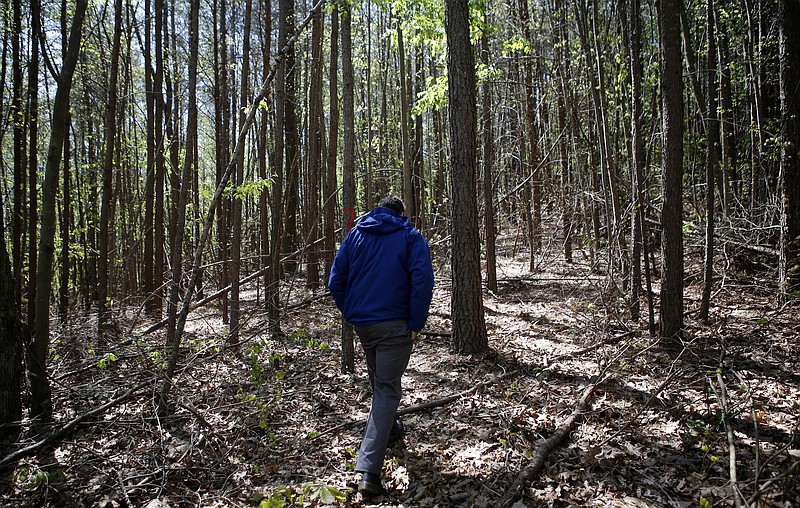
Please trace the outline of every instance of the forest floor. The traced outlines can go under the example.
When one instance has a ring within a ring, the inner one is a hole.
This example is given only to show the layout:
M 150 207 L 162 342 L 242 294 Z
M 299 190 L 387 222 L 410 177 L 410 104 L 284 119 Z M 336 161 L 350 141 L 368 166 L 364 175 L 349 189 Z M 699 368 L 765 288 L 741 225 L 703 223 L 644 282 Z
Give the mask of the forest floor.
M 2 471 L 0 506 L 147 506 L 404 506 L 408 507 L 583 506 L 800 506 L 800 371 L 798 302 L 783 306 L 776 304 L 773 276 L 759 263 L 731 252 L 713 296 L 711 323 L 703 326 L 696 321 L 702 280 L 699 249 L 687 248 L 686 335 L 682 341 L 660 341 L 649 337 L 646 320 L 631 322 L 621 294 L 603 269 L 593 269 L 579 250 L 572 264 L 564 263 L 556 245 L 546 248 L 534 273 L 528 271 L 528 254 L 508 245 L 498 261 L 499 290 L 484 297 L 490 353 L 474 358 L 449 352 L 450 311 L 448 261 L 436 261 L 437 281 L 430 318 L 404 378 L 405 438 L 388 450 L 384 478 L 389 493 L 367 502 L 356 493 L 355 457 L 370 401 L 366 371 L 357 345 L 355 374 L 340 373 L 340 317 L 329 296 L 307 292 L 301 279 L 286 285 L 283 337 L 270 336 L 256 286 L 244 291 L 245 322 L 238 345 L 226 344 L 219 309 L 211 306 L 191 312 L 172 395 L 174 406 L 168 418 L 156 418 L 155 402 L 165 355 L 163 332 L 140 335 L 146 324 L 133 308 L 118 315 L 120 338 L 98 341 L 91 317 L 75 318 L 57 330 L 51 365 L 56 431 L 75 418 L 82 419 L 71 431 Z M 140 384 L 141 388 L 87 419 L 85 414 Z M 39 440 L 28 426 L 18 442 L 1 456 Z M 737 484 L 732 484 L 731 464 L 735 464 Z M 544 457 L 542 469 L 530 467 Z M 417 405 L 438 400 L 425 410 Z

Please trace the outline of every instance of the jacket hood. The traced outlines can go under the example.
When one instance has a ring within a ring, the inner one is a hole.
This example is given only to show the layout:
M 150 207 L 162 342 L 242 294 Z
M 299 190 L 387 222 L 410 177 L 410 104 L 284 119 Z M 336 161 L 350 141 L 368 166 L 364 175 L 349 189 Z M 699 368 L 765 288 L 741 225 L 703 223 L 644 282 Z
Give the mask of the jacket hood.
M 380 235 L 387 234 L 410 227 L 410 222 L 408 217 L 401 216 L 391 209 L 384 207 L 376 207 L 357 224 L 356 228 L 363 233 Z

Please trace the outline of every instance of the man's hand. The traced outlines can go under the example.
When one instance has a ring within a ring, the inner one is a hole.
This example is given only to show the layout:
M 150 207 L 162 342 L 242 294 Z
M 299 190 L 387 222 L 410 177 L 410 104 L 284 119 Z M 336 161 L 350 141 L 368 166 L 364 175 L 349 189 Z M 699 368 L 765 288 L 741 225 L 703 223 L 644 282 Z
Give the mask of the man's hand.
M 418 332 L 412 330 L 411 333 L 411 339 L 412 343 L 415 343 L 417 341 L 418 337 Z

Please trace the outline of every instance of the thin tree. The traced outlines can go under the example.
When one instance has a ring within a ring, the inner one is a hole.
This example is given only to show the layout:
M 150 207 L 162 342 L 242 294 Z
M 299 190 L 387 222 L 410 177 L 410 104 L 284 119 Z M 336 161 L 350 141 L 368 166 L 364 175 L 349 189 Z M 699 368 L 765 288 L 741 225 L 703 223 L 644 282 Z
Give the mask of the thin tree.
M 681 0 L 659 0 L 658 11 L 660 42 L 662 111 L 663 131 L 662 177 L 663 199 L 661 223 L 662 229 L 662 272 L 660 322 L 660 337 L 672 338 L 678 335 L 683 328 L 683 224 L 682 220 L 683 138 L 683 102 L 680 27 Z
M 268 268 L 270 261 L 270 238 L 269 205 L 269 186 L 263 185 L 259 197 L 259 206 L 261 233 L 261 240 L 260 244 L 261 250 L 260 265 L 261 269 Z M 271 15 L 271 1 L 261 2 L 261 8 L 259 12 L 261 20 L 260 27 L 260 38 L 261 42 L 263 79 L 267 78 L 271 70 L 270 62 L 272 22 Z M 268 160 L 268 151 L 267 147 L 270 116 L 266 109 L 262 109 L 261 113 L 258 146 L 258 160 L 259 176 L 263 183 L 269 180 Z M 271 286 L 270 271 L 265 269 L 264 279 L 265 295 L 265 303 L 268 304 L 269 287 Z M 269 101 L 268 94 L 264 100 Z
M 496 232 L 494 202 L 494 160 L 493 105 L 492 79 L 487 71 L 482 86 L 481 131 L 482 135 L 483 161 L 484 226 L 486 261 L 487 290 L 497 292 L 496 239 Z M 490 63 L 489 33 L 488 6 L 484 5 L 483 12 L 483 21 L 480 42 L 480 51 L 481 61 L 488 71 Z
M 414 200 L 414 193 L 412 175 L 412 160 L 410 144 L 409 121 L 410 115 L 408 98 L 409 94 L 408 89 L 406 69 L 406 55 L 401 20 L 397 18 L 397 35 L 400 90 L 400 125 L 402 166 L 403 197 L 407 215 L 413 220 L 416 218 L 417 212 Z
M 354 171 L 355 157 L 354 98 L 354 75 L 352 45 L 352 4 L 342 5 L 341 16 L 341 42 L 342 76 L 343 83 L 342 92 L 343 147 L 342 176 L 343 180 L 342 205 L 344 210 L 342 231 L 345 236 L 353 225 L 352 221 L 355 215 L 356 207 L 356 191 Z M 342 318 L 341 322 L 342 342 L 342 355 L 341 366 L 342 372 L 354 372 L 354 332 L 352 326 Z
M 339 131 L 339 103 L 338 90 L 339 48 L 339 3 L 334 3 L 331 7 L 330 35 L 329 92 L 329 130 L 326 168 L 325 205 L 325 280 L 327 281 L 335 254 L 335 243 L 334 236 L 336 227 L 337 183 L 337 166 Z
M 50 419 L 52 412 L 51 390 L 46 371 L 46 363 L 49 346 L 49 306 L 52 286 L 55 227 L 55 211 L 59 172 L 64 139 L 68 134 L 66 130 L 68 117 L 72 79 L 80 51 L 82 27 L 88 0 L 77 0 L 69 38 L 68 49 L 63 61 L 53 106 L 51 130 L 42 189 L 42 208 L 37 271 L 37 288 L 35 333 L 27 355 L 27 372 L 31 393 L 31 416 L 35 418 Z
M 469 7 L 467 0 L 445 0 L 445 22 L 447 45 L 448 87 L 448 103 L 450 123 L 452 210 L 452 299 L 451 304 L 453 351 L 462 354 L 480 353 L 488 349 L 482 297 L 479 236 L 478 238 L 477 187 L 476 82 L 473 50 L 470 40 Z
M 285 26 L 288 41 L 285 64 L 284 127 L 285 147 L 285 179 L 284 183 L 285 203 L 283 246 L 285 252 L 293 252 L 297 246 L 299 194 L 300 146 L 300 137 L 297 116 L 297 75 L 295 47 L 292 36 L 295 32 L 295 0 L 279 0 L 281 21 Z M 294 271 L 295 261 L 293 260 L 286 265 L 287 270 Z
M 216 153 L 216 176 L 215 183 L 219 185 L 229 159 L 229 130 L 230 118 L 228 78 L 227 0 L 214 1 L 216 16 L 214 26 L 214 108 Z M 217 239 L 218 243 L 217 252 L 220 265 L 220 279 L 219 284 L 223 288 L 228 286 L 230 278 L 229 269 L 230 233 L 229 229 L 230 209 L 231 205 L 229 196 L 223 196 L 217 216 Z M 222 317 L 224 324 L 229 321 L 229 296 L 226 291 L 221 297 Z
M 305 188 L 306 204 L 306 240 L 303 244 L 308 244 L 307 255 L 306 283 L 309 288 L 313 290 L 320 287 L 319 261 L 319 250 L 316 241 L 319 236 L 319 186 L 322 161 L 323 130 L 322 119 L 323 85 L 322 50 L 323 28 L 323 18 L 321 10 L 312 17 L 311 40 L 311 56 L 308 123 L 308 152 L 307 175 Z
M 38 190 L 39 168 L 38 140 L 39 134 L 39 46 L 38 42 L 41 34 L 41 6 L 39 0 L 31 0 L 31 50 L 28 74 L 28 92 L 29 98 L 27 118 L 28 116 L 29 137 L 28 162 L 29 166 L 28 177 L 28 260 L 29 271 L 28 286 L 28 308 L 27 321 L 29 328 L 33 327 L 35 322 L 37 279 L 36 274 L 37 260 Z
M 539 164 L 541 158 L 539 143 L 539 131 L 536 121 L 536 93 L 532 58 L 524 58 L 523 64 L 525 97 L 524 107 L 529 151 L 524 169 L 531 175 L 530 184 L 525 186 L 524 193 L 526 197 L 526 207 L 531 215 L 531 219 L 528 223 L 531 254 L 530 259 L 530 270 L 535 268 L 535 254 L 541 246 L 542 196 L 542 173 Z M 517 0 L 517 12 L 524 39 L 531 47 L 533 43 L 533 38 L 530 27 L 530 17 L 528 0 Z
M 13 131 L 14 159 L 14 166 L 12 228 L 12 253 L 13 275 L 15 282 L 15 304 L 21 314 L 22 290 L 23 256 L 22 252 L 23 244 L 24 213 L 26 196 L 25 171 L 25 133 L 23 91 L 24 93 L 23 80 L 21 43 L 22 32 L 21 23 L 21 0 L 13 0 L 12 55 L 12 71 L 13 93 L 11 108 Z
M 111 323 L 112 318 L 109 306 L 109 280 L 110 274 L 109 263 L 110 251 L 109 247 L 110 242 L 109 238 L 113 220 L 111 216 L 112 204 L 112 188 L 115 141 L 116 137 L 117 101 L 117 89 L 122 26 L 122 0 L 114 0 L 114 31 L 111 56 L 110 60 L 108 94 L 105 124 L 105 154 L 102 172 L 102 190 L 99 231 L 98 286 L 98 335 L 106 332 Z
M 642 91 L 643 69 L 641 50 L 641 6 L 639 0 L 631 0 L 629 4 L 630 8 L 628 15 L 628 52 L 631 76 L 631 184 L 632 188 L 631 197 L 633 209 L 631 215 L 631 288 L 630 310 L 632 319 L 638 320 L 640 315 L 640 302 L 642 290 L 642 265 L 644 209 L 643 181 L 644 169 L 644 140 L 642 132 L 643 114 Z
M 165 254 L 165 209 L 164 194 L 166 165 L 164 154 L 164 118 L 165 106 L 163 94 L 164 72 L 164 22 L 166 11 L 163 0 L 155 0 L 154 6 L 155 32 L 155 59 L 156 63 L 154 78 L 154 121 L 155 135 L 154 174 L 155 178 L 154 193 L 154 289 L 150 302 L 150 309 L 152 313 L 160 317 L 163 309 L 163 285 L 165 266 L 164 260 Z
M 800 48 L 800 30 L 796 22 L 800 17 L 800 7 L 796 1 L 788 0 L 779 0 L 779 19 L 780 27 L 779 46 L 780 68 L 781 146 L 780 176 L 779 181 L 781 188 L 781 225 L 779 279 L 781 299 L 786 299 L 788 295 L 800 289 L 800 210 Z
M 197 95 L 197 76 L 199 45 L 199 0 L 191 0 L 189 15 L 189 51 L 188 74 L 188 94 L 186 152 L 180 183 L 179 202 L 177 208 L 177 217 L 176 232 L 172 254 L 172 261 L 173 270 L 167 311 L 168 315 L 167 344 L 172 345 L 176 340 L 177 311 L 179 299 L 183 260 L 181 245 L 184 237 L 186 217 L 186 205 L 188 201 L 188 189 L 191 175 L 196 172 L 197 156 L 198 120 Z
M 230 314 L 230 341 L 237 342 L 240 324 L 240 285 L 243 197 L 238 195 L 233 197 L 232 216 L 231 269 L 231 291 Z M 246 118 L 245 108 L 249 102 L 250 46 L 251 21 L 252 17 L 252 0 L 246 0 L 245 9 L 240 92 L 240 123 L 244 122 Z M 241 150 L 238 155 L 236 169 L 233 182 L 234 188 L 241 186 L 244 182 L 244 171 L 245 161 L 244 150 Z
M 717 56 L 714 5 L 713 0 L 707 0 L 706 5 L 707 39 L 706 72 L 706 93 L 705 118 L 707 141 L 706 152 L 706 212 L 704 262 L 704 280 L 699 314 L 700 320 L 708 321 L 713 280 L 715 219 L 715 177 L 719 170 L 720 152 L 720 124 L 718 114 L 718 85 L 716 60 Z
M 149 301 L 153 296 L 155 288 L 155 267 L 154 263 L 155 255 L 154 215 L 155 199 L 155 173 L 154 168 L 155 162 L 155 104 L 153 78 L 151 21 L 151 0 L 145 0 L 144 45 L 145 84 L 146 124 L 146 166 L 144 220 L 144 240 L 142 293 L 147 300 L 146 310 L 150 312 L 152 306 Z

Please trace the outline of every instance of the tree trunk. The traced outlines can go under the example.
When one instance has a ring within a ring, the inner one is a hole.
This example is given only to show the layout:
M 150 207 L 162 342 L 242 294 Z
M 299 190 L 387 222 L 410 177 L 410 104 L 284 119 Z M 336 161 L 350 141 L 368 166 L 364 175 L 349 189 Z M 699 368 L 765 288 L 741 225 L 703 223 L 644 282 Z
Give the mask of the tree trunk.
M 722 205 L 722 211 L 725 217 L 730 212 L 734 199 L 734 189 L 739 190 L 736 194 L 737 199 L 741 194 L 739 186 L 741 182 L 737 169 L 738 154 L 736 145 L 731 76 L 731 69 L 729 61 L 729 55 L 727 27 L 727 23 L 717 23 L 718 35 L 718 47 L 720 67 L 720 92 L 721 106 L 720 110 L 721 120 L 720 124 L 721 130 L 721 169 L 723 182 Z
M 145 307 L 150 313 L 152 305 L 149 300 L 154 298 L 153 292 L 155 288 L 155 269 L 154 265 L 155 253 L 154 217 L 155 195 L 155 172 L 154 165 L 156 148 L 155 143 L 155 103 L 153 83 L 153 75 L 151 31 L 151 0 L 145 0 L 145 40 L 144 44 L 146 119 L 146 168 L 144 224 L 143 230 L 144 240 L 142 291 L 147 302 Z
M 414 201 L 414 197 L 412 177 L 412 157 L 410 151 L 410 136 L 409 132 L 410 116 L 408 100 L 408 89 L 406 67 L 406 58 L 401 20 L 397 19 L 398 62 L 399 66 L 400 93 L 400 127 L 401 143 L 403 195 L 403 199 L 407 215 L 414 221 L 416 217 L 416 209 Z
M 29 268 L 28 289 L 28 313 L 27 320 L 28 326 L 32 331 L 35 321 L 37 281 L 36 273 L 37 267 L 38 199 L 38 162 L 39 72 L 39 46 L 38 42 L 41 32 L 41 6 L 38 0 L 31 0 L 31 51 L 28 80 L 29 107 L 28 111 L 29 137 L 28 161 L 29 165 L 28 198 L 29 202 L 28 231 L 28 264 Z
M 114 264 L 109 262 L 110 251 L 109 247 L 112 223 L 111 210 L 114 155 L 116 132 L 117 102 L 117 88 L 122 25 L 122 0 L 114 0 L 114 31 L 109 72 L 109 81 L 105 128 L 105 155 L 102 173 L 102 190 L 99 233 L 100 234 L 98 268 L 98 335 L 106 332 L 112 323 L 109 295 L 109 266 Z
M 70 183 L 70 168 L 71 146 L 69 133 L 64 137 L 64 147 L 63 156 L 64 160 L 63 171 L 62 203 L 61 218 L 61 252 L 59 314 L 62 323 L 66 322 L 69 305 L 70 247 L 71 226 L 72 222 L 71 217 L 71 207 L 72 195 Z M 71 118 L 68 114 L 67 125 L 67 132 L 70 132 Z
M 453 341 L 451 347 L 452 351 L 462 354 L 480 353 L 489 349 L 483 310 L 480 259 L 480 248 L 478 235 L 477 188 L 476 86 L 475 65 L 470 37 L 468 0 L 445 0 L 445 22 L 447 45 L 448 87 L 448 103 L 450 122 L 452 213 L 452 293 L 451 312 Z
M 662 227 L 662 274 L 660 320 L 660 335 L 665 338 L 675 338 L 683 330 L 683 247 L 682 214 L 683 142 L 683 107 L 680 36 L 680 18 L 681 0 L 660 0 L 658 4 L 659 8 L 659 18 L 662 74 L 661 79 L 662 100 L 663 136 L 662 174 L 663 202 L 661 223 Z
M 5 234 L 0 236 L 0 443 L 7 439 L 11 441 L 15 439 L 19 423 L 22 418 L 21 383 L 22 363 L 21 363 L 24 332 L 18 317 L 17 307 L 14 302 L 15 296 L 15 290 L 11 264 L 7 251 Z M 0 223 L 5 224 L 3 215 L 4 207 L 0 192 Z
M 640 315 L 640 298 L 642 290 L 642 267 L 644 208 L 644 172 L 645 150 L 643 132 L 643 112 L 642 93 L 643 67 L 641 51 L 641 5 L 639 0 L 631 0 L 629 16 L 629 60 L 631 72 L 631 166 L 632 188 L 631 196 L 632 200 L 631 227 L 632 246 L 631 265 L 631 287 L 630 310 L 632 319 L 638 320 Z
M 180 291 L 180 283 L 182 276 L 182 248 L 186 218 L 186 207 L 188 199 L 188 190 L 193 164 L 195 164 L 194 154 L 196 149 L 198 116 L 196 98 L 198 57 L 199 35 L 199 6 L 200 0 L 191 0 L 189 16 L 189 81 L 188 85 L 187 152 L 180 180 L 179 202 L 177 207 L 175 245 L 172 252 L 172 260 L 173 268 L 167 312 L 168 316 L 167 343 L 172 349 L 169 365 L 170 370 L 167 376 L 171 377 L 174 372 L 180 340 L 180 330 L 177 320 L 177 309 Z M 157 408 L 158 414 L 162 417 L 168 413 L 167 391 L 162 389 Z M 195 273 L 195 284 L 199 277 L 199 266 Z M 187 292 L 186 300 L 191 299 L 191 294 Z M 213 219 L 207 222 L 213 223 Z
M 285 157 L 285 183 L 284 187 L 285 199 L 285 226 L 282 245 L 285 252 L 293 252 L 298 244 L 297 234 L 298 230 L 298 221 L 297 217 L 299 202 L 300 139 L 297 118 L 297 76 L 295 46 L 291 39 L 295 32 L 295 0 L 280 0 L 280 15 L 285 27 L 289 43 L 285 57 L 285 96 L 284 113 Z M 287 271 L 294 271 L 296 261 L 293 260 L 286 264 Z
M 189 185 L 192 173 L 196 173 L 197 157 L 198 119 L 197 96 L 197 75 L 199 47 L 199 0 L 191 0 L 188 24 L 189 28 L 188 96 L 186 147 L 186 153 L 180 182 L 180 191 L 178 200 L 174 244 L 172 252 L 172 275 L 167 312 L 168 325 L 167 330 L 167 345 L 173 345 L 176 341 L 177 310 L 179 302 L 183 263 L 182 248 L 186 218 L 186 206 L 188 201 Z
M 558 79 L 557 114 L 559 133 L 558 145 L 560 157 L 560 201 L 562 222 L 563 246 L 565 262 L 572 263 L 572 213 L 570 204 L 572 200 L 570 193 L 572 188 L 571 183 L 569 148 L 570 136 L 568 132 L 570 128 L 567 116 L 566 100 L 570 93 L 569 88 L 570 75 L 569 66 L 569 55 L 567 51 L 569 44 L 567 37 L 566 25 L 567 21 L 566 8 L 562 0 L 555 0 L 555 25 L 553 30 L 554 48 L 556 48 L 557 68 Z
M 325 208 L 325 223 L 326 227 L 325 240 L 325 281 L 328 279 L 335 254 L 335 242 L 334 238 L 336 226 L 337 208 L 337 165 L 339 133 L 339 100 L 338 93 L 339 41 L 339 3 L 331 5 L 330 40 L 329 87 L 329 128 L 326 170 Z
M 343 211 L 343 235 L 347 234 L 352 226 L 352 219 L 356 214 L 356 191 L 354 171 L 355 157 L 354 100 L 354 75 L 352 45 L 352 12 L 351 5 L 342 6 L 341 32 L 342 68 L 343 86 L 342 90 L 343 128 L 343 185 L 342 199 Z M 342 372 L 354 372 L 354 334 L 352 326 L 342 318 L 341 322 L 342 342 Z
M 310 83 L 308 117 L 308 153 L 307 176 L 305 188 L 306 204 L 305 214 L 306 236 L 303 244 L 308 245 L 306 257 L 307 261 L 306 278 L 307 287 L 313 290 L 320 288 L 319 257 L 319 248 L 316 243 L 319 236 L 319 193 L 320 171 L 322 160 L 323 129 L 322 118 L 323 97 L 322 92 L 323 85 L 322 50 L 322 42 L 324 30 L 322 12 L 317 12 L 312 19 Z
M 18 311 L 18 316 L 22 312 L 21 301 L 22 303 L 23 244 L 24 212 L 26 205 L 25 160 L 25 142 L 26 136 L 24 123 L 23 82 L 21 42 L 21 0 L 13 0 L 12 72 L 13 92 L 11 111 L 13 121 L 14 169 L 12 227 L 12 250 L 13 278 L 15 282 L 15 289 L 14 302 Z
M 244 197 L 240 195 L 233 198 L 232 205 L 232 231 L 231 254 L 231 280 L 229 341 L 237 342 L 239 336 L 240 318 L 240 283 L 243 201 Z M 252 0 L 246 0 L 245 4 L 244 27 L 244 34 L 242 54 L 242 61 L 239 120 L 241 126 L 246 118 L 246 108 L 249 103 L 250 41 L 252 10 Z M 244 183 L 244 168 L 245 164 L 244 149 L 238 154 L 233 185 L 235 189 Z
M 51 390 L 46 372 L 47 355 L 49 347 L 49 307 L 52 283 L 52 268 L 54 253 L 56 195 L 58 184 L 58 174 L 67 124 L 72 79 L 79 55 L 82 26 L 88 0 L 77 0 L 71 28 L 67 53 L 63 61 L 53 106 L 52 125 L 45 170 L 45 176 L 42 188 L 42 205 L 41 228 L 37 273 L 36 321 L 34 338 L 28 350 L 27 361 L 28 377 L 31 393 L 31 416 L 35 418 L 50 419 L 52 412 Z
M 796 21 L 800 18 L 800 8 L 796 0 L 779 0 L 779 17 L 780 29 L 779 48 L 780 62 L 781 156 L 780 166 L 781 206 L 781 223 L 779 279 L 781 298 L 785 300 L 791 294 L 800 290 L 800 225 L 800 59 L 800 30 Z
M 486 270 L 487 290 L 497 292 L 496 239 L 496 234 L 494 204 L 494 187 L 493 183 L 494 173 L 494 137 L 492 116 L 494 112 L 492 104 L 492 79 L 487 75 L 482 85 L 482 101 L 481 120 L 483 155 L 483 180 L 484 212 L 484 225 L 486 260 Z M 488 34 L 484 31 L 481 35 L 481 61 L 484 66 L 489 67 L 489 43 Z M 484 6 L 484 24 L 488 26 L 488 9 Z
M 154 290 L 150 303 L 150 309 L 153 314 L 160 317 L 163 309 L 163 292 L 165 244 L 164 198 L 165 176 L 166 165 L 164 155 L 164 103 L 163 92 L 164 70 L 164 59 L 163 40 L 165 10 L 163 0 L 155 0 L 155 10 L 154 14 L 155 22 L 155 49 L 156 65 L 154 77 L 154 83 L 155 113 L 154 117 L 155 139 L 154 170 L 155 179 L 154 194 Z
M 218 186 L 229 160 L 229 115 L 228 71 L 227 12 L 227 0 L 219 0 L 216 11 L 217 17 L 214 25 L 215 37 L 214 64 L 215 88 L 215 106 L 216 174 L 215 182 Z M 230 201 L 229 196 L 223 196 L 217 216 L 218 261 L 220 265 L 219 283 L 221 287 L 228 287 L 230 278 L 228 260 L 230 247 L 229 235 Z M 222 316 L 223 323 L 228 323 L 229 317 L 229 298 L 227 293 L 221 298 Z
M 263 60 L 262 65 L 263 79 L 266 80 L 272 70 L 270 61 L 272 24 L 271 1 L 267 0 L 261 3 L 260 15 L 261 19 L 261 30 L 260 35 L 261 39 Z M 259 200 L 261 236 L 261 268 L 267 268 L 270 263 L 270 256 L 269 187 L 264 186 L 261 190 Z M 259 176 L 262 181 L 268 181 L 270 174 L 268 167 L 269 151 L 267 147 L 270 116 L 268 110 L 262 110 L 261 114 L 258 152 L 259 166 Z M 273 282 L 270 277 L 270 273 L 267 269 L 264 276 L 264 292 L 265 309 L 269 304 L 268 294 Z M 265 100 L 269 102 L 269 97 L 265 95 Z
M 718 117 L 718 104 L 717 72 L 716 59 L 717 55 L 713 0 L 707 0 L 706 10 L 707 32 L 706 88 L 707 92 L 705 110 L 707 143 L 706 164 L 706 213 L 704 263 L 704 280 L 699 314 L 700 320 L 708 321 L 711 295 L 713 284 L 714 245 L 715 199 L 715 178 L 719 169 L 720 151 L 720 125 Z
M 534 254 L 540 249 L 542 234 L 541 230 L 542 174 L 539 164 L 541 158 L 539 143 L 539 134 L 536 119 L 536 108 L 535 85 L 532 58 L 525 58 L 523 63 L 525 95 L 525 117 L 527 125 L 527 137 L 529 148 L 528 156 L 524 166 L 525 172 L 531 175 L 531 203 L 524 206 L 531 206 L 532 220 L 530 224 L 531 240 L 531 271 L 534 266 Z M 528 0 L 518 0 L 517 9 L 523 35 L 526 41 L 532 46 L 534 41 L 531 33 L 529 7 Z

